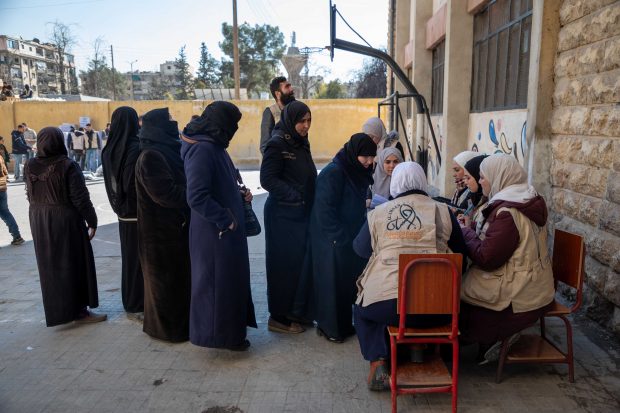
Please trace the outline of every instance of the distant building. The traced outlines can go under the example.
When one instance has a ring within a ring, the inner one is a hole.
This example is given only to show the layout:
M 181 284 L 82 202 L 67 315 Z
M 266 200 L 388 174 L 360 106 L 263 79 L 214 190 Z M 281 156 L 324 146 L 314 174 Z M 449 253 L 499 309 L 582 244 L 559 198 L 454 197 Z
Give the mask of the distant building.
M 160 65 L 160 72 L 142 71 L 127 72 L 123 74 L 127 82 L 127 89 L 125 95 L 131 99 L 133 90 L 133 100 L 154 100 L 163 99 L 168 95 L 174 96 L 178 92 L 179 82 L 177 76 L 179 72 L 174 61 L 166 61 Z M 190 66 L 190 73 L 195 70 Z
M 51 43 L 42 43 L 36 38 L 29 41 L 5 35 L 0 35 L 0 78 L 6 84 L 12 85 L 17 94 L 28 84 L 36 97 L 37 94 L 61 93 L 61 86 L 59 70 L 59 57 L 57 48 Z M 62 73 L 64 77 L 67 91 L 77 88 L 75 73 L 74 55 L 65 53 Z

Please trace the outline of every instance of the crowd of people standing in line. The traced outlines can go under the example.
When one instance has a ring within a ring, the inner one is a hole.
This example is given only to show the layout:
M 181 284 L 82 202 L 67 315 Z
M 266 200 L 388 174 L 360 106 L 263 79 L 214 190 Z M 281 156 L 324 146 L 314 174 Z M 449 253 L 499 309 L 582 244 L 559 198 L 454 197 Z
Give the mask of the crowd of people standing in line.
M 310 145 L 311 108 L 294 98 L 294 91 L 285 78 L 275 78 L 269 87 L 277 103 L 262 114 L 260 182 L 269 194 L 264 209 L 269 331 L 281 333 L 301 333 L 311 326 L 330 342 L 340 343 L 357 333 L 363 357 L 370 363 L 368 386 L 372 391 L 386 388 L 389 353 L 385 327 L 397 324 L 398 256 L 405 253 L 460 253 L 469 260 L 463 283 L 460 325 L 463 341 L 480 344 L 481 361 L 492 360 L 500 342 L 537 320 L 553 299 L 554 289 L 546 243 L 547 209 L 543 198 L 527 183 L 527 175 L 514 156 L 463 152 L 454 158 L 454 176 L 458 188 L 449 204 L 430 199 L 424 169 L 416 162 L 406 162 L 399 140 L 387 133 L 381 119 L 371 118 L 345 144 L 317 176 Z M 250 285 L 250 272 L 243 203 L 252 201 L 252 193 L 240 185 L 240 176 L 227 151 L 242 115 L 234 104 L 217 100 L 187 124 L 181 132 L 166 107 L 145 113 L 140 128 L 138 115 L 132 107 L 119 107 L 112 115 L 108 144 L 103 151 L 104 177 L 109 200 L 118 217 L 122 257 L 122 300 L 127 313 L 143 313 L 143 330 L 152 337 L 171 342 L 189 341 L 198 346 L 242 351 L 248 349 L 247 327 L 257 327 Z M 106 318 L 89 310 L 97 306 L 95 267 L 90 243 L 98 224 L 78 165 L 68 158 L 61 131 L 47 127 L 39 133 L 37 157 L 28 161 L 25 171 L 32 231 L 40 274 L 46 318 L 48 326 L 74 321 L 95 322 Z M 427 327 L 448 323 L 445 315 L 410 316 L 407 326 Z M 83 260 L 75 260 L 75 247 L 84 250 Z M 60 230 L 49 223 L 72 222 Z

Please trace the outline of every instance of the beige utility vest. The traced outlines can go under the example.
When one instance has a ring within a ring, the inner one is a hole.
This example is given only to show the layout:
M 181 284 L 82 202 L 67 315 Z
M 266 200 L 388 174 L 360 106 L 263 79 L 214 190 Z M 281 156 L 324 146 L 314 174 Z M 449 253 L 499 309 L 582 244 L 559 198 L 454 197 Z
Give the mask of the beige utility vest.
M 280 108 L 277 103 L 270 106 L 269 107 L 271 113 L 274 119 L 274 123 L 276 124 L 280 121 L 281 115 L 282 110 Z
M 547 250 L 547 226 L 539 227 L 515 208 L 500 208 L 497 213 L 507 212 L 511 214 L 519 233 L 519 245 L 509 260 L 503 265 L 492 271 L 485 271 L 475 265 L 471 266 L 465 274 L 461 295 L 462 300 L 468 303 L 497 311 L 505 310 L 511 303 L 513 312 L 518 313 L 530 311 L 540 308 L 548 304 L 553 300 L 555 292 L 551 261 Z M 489 223 L 485 223 L 479 237 L 483 240 Z
M 452 230 L 452 225 L 447 205 L 438 203 L 427 196 L 419 194 L 413 194 L 398 198 L 380 205 L 368 213 L 368 221 L 373 253 L 364 271 L 357 281 L 358 295 L 356 304 L 366 306 L 378 302 L 397 298 L 398 291 L 399 254 L 424 253 L 445 253 L 449 251 L 447 243 Z
M 74 133 L 71 133 L 71 137 L 73 150 L 84 150 L 84 139 L 86 135 L 82 134 L 83 135 L 78 136 Z
M 93 131 L 92 138 L 90 143 L 91 147 L 86 149 L 99 149 L 98 144 L 98 135 L 96 131 Z M 89 138 L 87 134 L 85 134 L 84 137 L 85 141 L 85 145 L 88 146 L 88 140 Z

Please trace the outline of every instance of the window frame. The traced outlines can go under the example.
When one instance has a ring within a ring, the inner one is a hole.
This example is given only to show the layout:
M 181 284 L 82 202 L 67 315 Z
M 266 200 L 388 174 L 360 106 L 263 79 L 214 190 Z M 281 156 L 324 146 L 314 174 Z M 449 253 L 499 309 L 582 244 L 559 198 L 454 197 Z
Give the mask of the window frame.
M 472 75 L 470 99 L 470 113 L 478 113 L 527 108 L 527 94 L 531 45 L 532 17 L 533 11 L 532 0 L 492 0 L 474 16 L 474 35 L 472 51 Z M 507 20 L 491 31 L 491 7 L 500 7 L 501 4 L 505 8 L 493 11 L 499 16 L 503 13 Z M 511 56 L 511 49 L 515 45 L 516 54 Z M 518 36 L 516 43 L 513 37 L 517 32 Z M 505 34 L 505 42 L 500 41 L 503 34 Z M 519 9 L 515 14 L 515 4 Z M 479 35 L 478 31 L 486 32 Z M 511 60 L 516 58 L 516 63 Z M 523 51 L 526 44 L 527 49 Z
M 445 48 L 446 42 L 444 38 L 435 48 L 431 50 L 432 54 L 431 77 L 431 100 L 430 115 L 439 115 L 443 114 L 444 99 L 443 98 L 444 92 L 445 60 Z

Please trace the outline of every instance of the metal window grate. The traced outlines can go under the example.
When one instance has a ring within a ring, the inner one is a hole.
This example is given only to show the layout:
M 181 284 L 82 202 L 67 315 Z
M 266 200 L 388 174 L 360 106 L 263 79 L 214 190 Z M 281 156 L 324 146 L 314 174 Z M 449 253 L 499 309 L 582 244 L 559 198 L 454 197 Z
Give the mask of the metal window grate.
M 431 114 L 439 114 L 443 113 L 443 102 L 444 80 L 445 47 L 445 39 L 432 50 L 432 81 L 431 104 Z
M 529 68 L 529 55 L 531 31 L 532 5 L 533 0 L 493 0 L 474 17 L 474 36 L 472 73 L 471 112 L 480 112 L 527 107 L 527 92 Z

